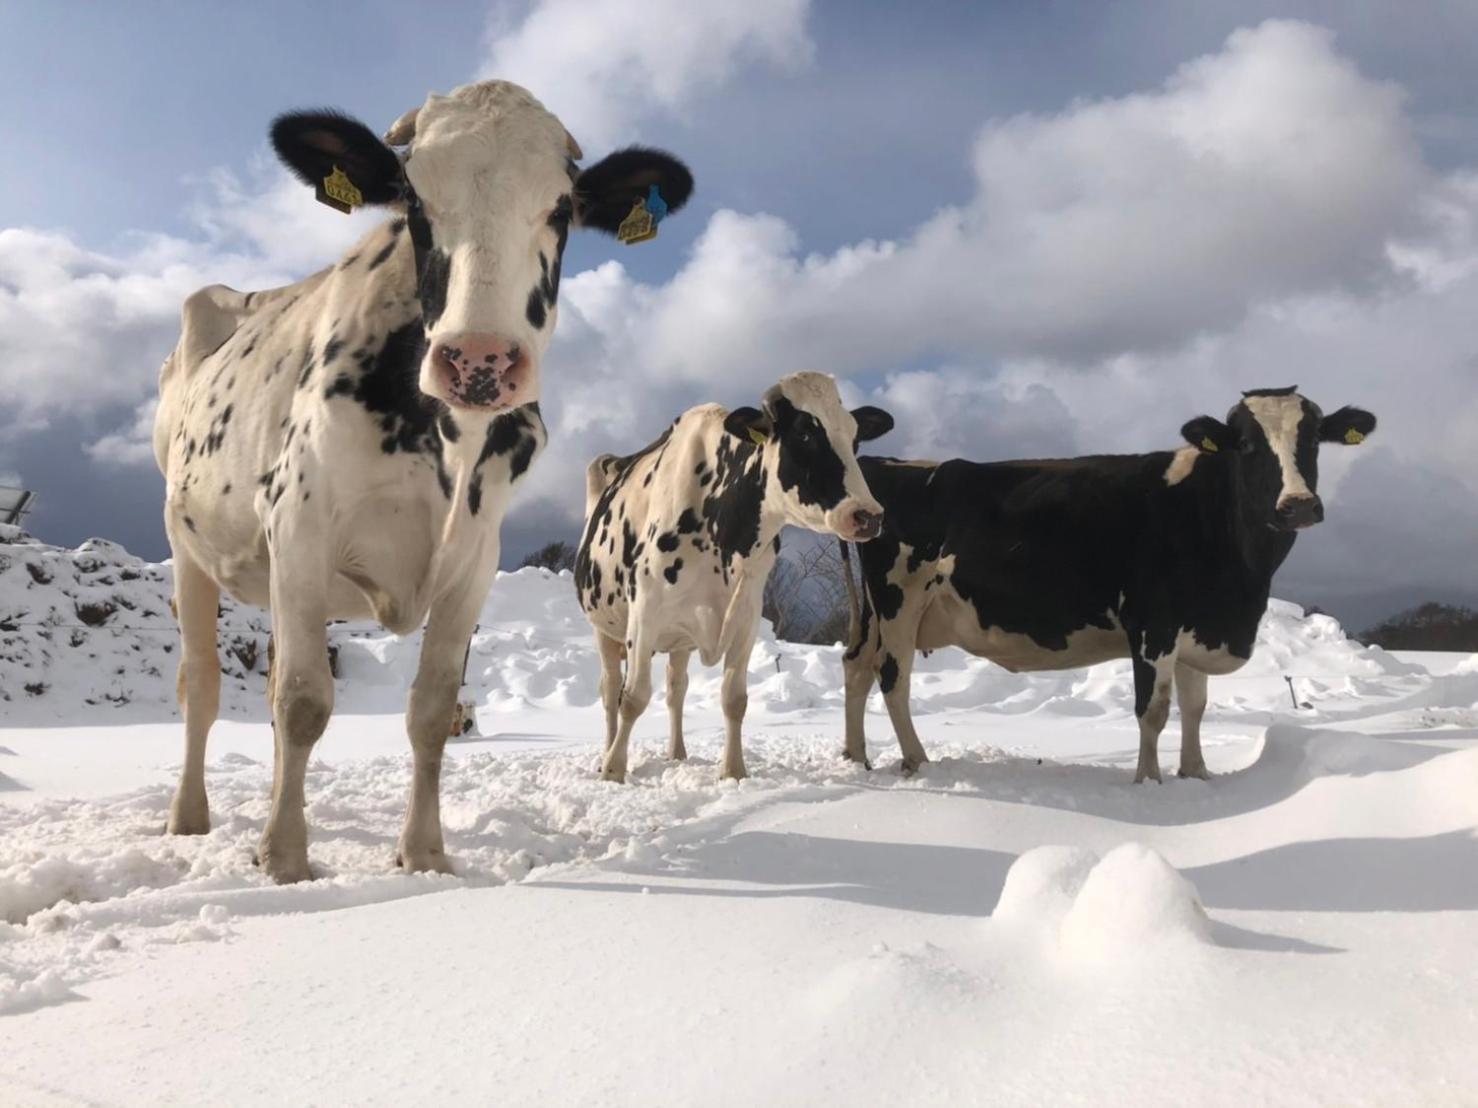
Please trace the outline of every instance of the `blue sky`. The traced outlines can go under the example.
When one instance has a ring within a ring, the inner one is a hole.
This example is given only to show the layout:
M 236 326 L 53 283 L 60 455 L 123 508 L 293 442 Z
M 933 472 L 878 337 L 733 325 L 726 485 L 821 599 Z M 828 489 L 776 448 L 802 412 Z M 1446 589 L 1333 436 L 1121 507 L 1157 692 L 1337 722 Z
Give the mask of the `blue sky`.
M 520 79 L 561 116 L 592 157 L 632 140 L 670 147 L 691 163 L 699 183 L 694 203 L 651 245 L 629 252 L 595 236 L 576 236 L 547 390 L 565 389 L 540 484 L 508 521 L 507 555 L 575 530 L 582 465 L 593 448 L 633 449 L 685 405 L 710 398 L 740 404 L 790 369 L 824 368 L 902 417 L 891 451 L 947 450 L 979 457 L 1166 447 L 1190 414 L 1225 411 L 1240 388 L 1298 382 L 1326 408 L 1361 402 L 1383 416 L 1369 452 L 1328 465 L 1330 523 L 1301 541 L 1279 590 L 1363 618 L 1419 594 L 1469 598 L 1478 420 L 1463 391 L 1477 348 L 1463 307 L 1474 259 L 1478 10 L 1467 4 L 1054 3 L 909 5 L 759 0 L 736 5 L 547 0 L 540 3 L 82 5 L 13 2 L 0 9 L 0 90 L 7 105 L 7 172 L 0 176 L 0 468 L 43 494 L 31 527 L 52 542 L 102 535 L 162 557 L 161 480 L 138 446 L 154 372 L 173 342 L 178 302 L 195 284 L 290 280 L 330 261 L 352 235 L 349 222 L 292 194 L 264 153 L 267 122 L 286 107 L 336 104 L 380 129 L 427 94 L 488 74 Z

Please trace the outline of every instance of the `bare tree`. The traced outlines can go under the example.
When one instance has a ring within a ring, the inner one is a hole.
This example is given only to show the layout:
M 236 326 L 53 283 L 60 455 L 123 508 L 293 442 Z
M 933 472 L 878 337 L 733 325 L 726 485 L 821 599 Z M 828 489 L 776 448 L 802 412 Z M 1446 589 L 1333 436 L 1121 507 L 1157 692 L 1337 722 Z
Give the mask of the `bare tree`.
M 837 539 L 805 537 L 784 548 L 766 584 L 762 613 L 774 625 L 776 636 L 782 640 L 819 644 L 828 644 L 846 641 L 849 617 L 845 571 Z
M 526 556 L 520 563 L 521 567 L 535 566 L 556 571 L 574 569 L 577 551 L 573 544 L 560 540 L 556 540 L 549 543 Z

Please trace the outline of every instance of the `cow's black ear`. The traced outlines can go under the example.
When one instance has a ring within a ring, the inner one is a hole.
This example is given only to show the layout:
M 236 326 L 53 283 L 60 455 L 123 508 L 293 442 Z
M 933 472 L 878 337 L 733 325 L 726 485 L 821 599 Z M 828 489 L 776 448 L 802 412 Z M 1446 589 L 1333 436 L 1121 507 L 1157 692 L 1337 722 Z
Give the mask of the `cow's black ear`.
M 1212 417 L 1203 415 L 1195 418 L 1183 425 L 1181 433 L 1186 441 L 1205 453 L 1215 453 L 1229 449 L 1235 444 L 1234 435 L 1228 426 Z
M 1321 441 L 1357 445 L 1376 428 L 1376 417 L 1367 411 L 1350 406 L 1346 406 L 1322 419 L 1319 434 Z
M 321 191 L 337 168 L 361 197 L 363 203 L 373 205 L 392 203 L 402 198 L 405 191 L 405 179 L 399 156 L 363 123 L 331 110 L 289 112 L 278 117 L 271 126 L 271 142 L 280 159 L 303 182 Z
M 727 432 L 747 442 L 762 445 L 769 437 L 773 431 L 773 423 L 768 415 L 752 407 L 740 407 L 728 413 L 724 422 L 724 427 Z
M 891 415 L 884 410 L 873 406 L 864 406 L 852 410 L 851 414 L 857 423 L 857 442 L 870 441 L 882 436 L 894 428 L 894 421 Z
M 615 152 L 581 172 L 575 184 L 575 215 L 579 226 L 594 228 L 614 235 L 636 202 L 648 200 L 651 186 L 656 185 L 667 214 L 676 213 L 688 201 L 693 189 L 693 175 L 682 162 L 664 151 L 639 147 L 630 147 Z

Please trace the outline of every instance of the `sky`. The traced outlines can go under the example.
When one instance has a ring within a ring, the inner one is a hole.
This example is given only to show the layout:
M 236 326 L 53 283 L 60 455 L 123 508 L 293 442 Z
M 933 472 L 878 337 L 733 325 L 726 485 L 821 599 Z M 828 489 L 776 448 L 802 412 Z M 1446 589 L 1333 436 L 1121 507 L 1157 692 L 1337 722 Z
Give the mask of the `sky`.
M 669 148 L 692 166 L 695 199 L 639 249 L 594 234 L 572 235 L 543 391 L 552 438 L 504 525 L 504 562 L 579 530 L 585 463 L 598 451 L 630 452 L 694 402 L 753 403 L 781 374 L 807 368 L 836 374 L 849 401 L 887 406 L 899 425 L 876 449 L 896 455 L 998 458 L 1165 449 L 1194 414 L 1223 415 L 1244 389 L 1295 384 L 1326 411 L 1356 403 L 1378 414 L 1380 429 L 1360 448 L 1327 447 L 1320 460 L 1327 521 L 1300 538 L 1274 593 L 1328 609 L 1356 628 L 1422 599 L 1478 603 L 1478 310 L 1478 4 L 1423 2 L 865 3 L 830 0 L 536 0 L 532 3 L 98 5 L 0 2 L 0 97 L 8 107 L 0 188 L 0 480 L 40 492 L 28 528 L 52 543 L 106 536 L 145 556 L 163 558 L 162 485 L 147 444 L 158 368 L 177 338 L 180 302 L 205 283 L 257 289 L 297 279 L 333 261 L 381 215 L 342 216 L 317 204 L 269 156 L 268 123 L 286 108 L 337 105 L 380 130 L 431 92 L 492 75 L 521 82 L 558 114 L 592 160 L 633 141 Z

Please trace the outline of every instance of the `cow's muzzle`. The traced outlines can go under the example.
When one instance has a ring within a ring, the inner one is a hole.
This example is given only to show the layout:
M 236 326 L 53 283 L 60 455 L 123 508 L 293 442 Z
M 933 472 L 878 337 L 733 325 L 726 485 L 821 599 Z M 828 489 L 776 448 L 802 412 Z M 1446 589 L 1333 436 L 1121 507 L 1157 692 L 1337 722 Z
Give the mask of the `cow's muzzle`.
M 427 365 L 422 375 L 422 390 L 456 408 L 491 411 L 507 408 L 534 400 L 530 359 L 516 342 L 491 335 L 469 333 L 439 336 L 432 341 Z
M 1282 498 L 1277 505 L 1275 527 L 1280 530 L 1293 531 L 1312 526 L 1322 521 L 1324 517 L 1322 502 L 1317 495 Z
M 849 537 L 851 541 L 862 542 L 877 537 L 881 530 L 883 519 L 881 511 L 875 512 L 864 509 L 857 509 L 851 513 L 850 522 L 852 526 L 852 533 Z

